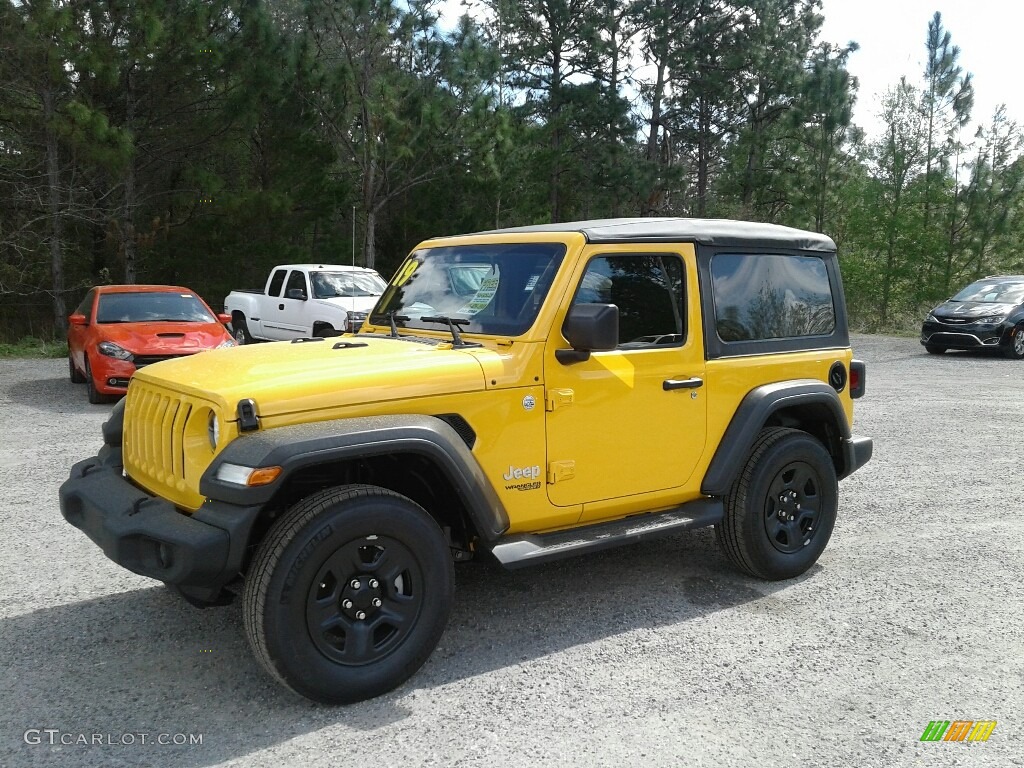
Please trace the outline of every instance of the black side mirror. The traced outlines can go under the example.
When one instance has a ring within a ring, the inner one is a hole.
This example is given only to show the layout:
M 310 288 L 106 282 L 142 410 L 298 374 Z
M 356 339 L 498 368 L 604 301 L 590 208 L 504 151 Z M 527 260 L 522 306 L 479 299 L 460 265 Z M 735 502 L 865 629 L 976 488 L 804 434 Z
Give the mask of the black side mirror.
M 570 309 L 562 328 L 562 332 L 567 341 L 572 345 L 572 349 L 560 349 L 555 352 L 556 357 L 563 365 L 588 360 L 591 352 L 612 350 L 618 347 L 619 339 L 619 311 L 617 305 L 611 304 L 584 303 L 575 305 Z
M 287 298 L 301 300 L 306 300 L 306 294 L 304 290 L 300 288 L 292 288 L 287 290 L 286 295 Z

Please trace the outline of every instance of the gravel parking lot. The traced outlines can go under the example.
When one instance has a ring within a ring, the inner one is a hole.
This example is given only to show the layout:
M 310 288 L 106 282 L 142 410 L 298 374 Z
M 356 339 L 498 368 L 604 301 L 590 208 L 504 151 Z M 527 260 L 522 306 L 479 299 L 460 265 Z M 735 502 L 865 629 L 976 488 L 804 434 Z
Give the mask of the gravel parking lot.
M 0 601 L 0 765 L 5 766 L 730 766 L 1024 766 L 1024 440 L 1024 363 L 967 354 L 927 355 L 915 339 L 858 336 L 854 352 L 868 363 L 867 397 L 857 403 L 855 431 L 875 438 L 875 458 L 841 485 L 840 515 L 831 543 L 816 567 L 798 580 L 770 585 L 736 574 L 717 549 L 710 530 L 516 572 L 482 561 L 457 568 L 456 604 L 447 632 L 425 668 L 399 689 L 376 700 L 341 708 L 315 706 L 290 694 L 262 673 L 244 639 L 238 605 L 196 611 L 160 585 L 120 569 L 59 515 L 57 490 L 73 462 L 95 453 L 110 406 L 88 406 L 84 390 L 68 382 L 66 361 L 0 360 L 0 486 L 3 490 Z M 996 720 L 998 725 L 985 743 L 921 743 L 920 736 L 930 720 Z

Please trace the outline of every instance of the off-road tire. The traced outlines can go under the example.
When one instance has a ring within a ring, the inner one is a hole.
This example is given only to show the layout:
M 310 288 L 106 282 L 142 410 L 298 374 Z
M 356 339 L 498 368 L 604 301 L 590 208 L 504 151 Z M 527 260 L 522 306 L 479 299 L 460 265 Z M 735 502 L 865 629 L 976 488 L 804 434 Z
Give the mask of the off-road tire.
M 453 562 L 447 542 L 437 523 L 418 505 L 406 497 L 376 486 L 352 485 L 323 490 L 299 502 L 274 523 L 259 546 L 245 580 L 242 605 L 245 630 L 258 661 L 275 678 L 301 696 L 329 704 L 351 703 L 382 694 L 403 683 L 421 667 L 441 638 L 451 608 L 454 585 Z
M 772 427 L 761 431 L 754 443 L 745 463 L 726 496 L 724 518 L 716 528 L 716 535 L 728 558 L 741 570 L 753 576 L 768 580 L 779 580 L 799 576 L 815 563 L 827 544 L 833 530 L 838 504 L 838 484 L 831 456 L 820 442 L 808 433 L 795 429 Z

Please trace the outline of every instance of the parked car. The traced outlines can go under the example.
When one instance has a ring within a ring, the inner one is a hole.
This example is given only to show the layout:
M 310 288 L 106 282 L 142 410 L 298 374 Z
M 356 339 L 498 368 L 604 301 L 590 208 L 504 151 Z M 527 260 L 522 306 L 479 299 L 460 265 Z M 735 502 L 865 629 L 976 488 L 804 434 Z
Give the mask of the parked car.
M 264 289 L 244 289 L 231 291 L 225 299 L 225 313 L 230 316 L 232 333 L 238 345 L 257 341 L 287 340 L 306 337 L 327 337 L 357 330 L 386 287 L 386 281 L 374 270 L 362 267 L 325 264 L 294 264 L 277 266 L 271 270 Z
M 948 349 L 970 350 L 975 349 L 997 349 L 1006 357 L 1013 359 L 1024 359 L 1024 275 L 990 276 L 972 283 L 948 300 L 935 308 L 929 313 L 922 326 L 921 342 L 929 353 L 942 354 Z
M 100 403 L 126 392 L 129 380 L 138 368 L 160 361 L 190 355 L 203 350 L 233 346 L 235 342 L 225 326 L 229 319 L 226 315 L 218 315 L 192 290 L 178 286 L 156 285 L 106 285 L 92 288 L 69 319 L 68 338 L 70 379 L 73 383 L 87 383 L 89 403 Z

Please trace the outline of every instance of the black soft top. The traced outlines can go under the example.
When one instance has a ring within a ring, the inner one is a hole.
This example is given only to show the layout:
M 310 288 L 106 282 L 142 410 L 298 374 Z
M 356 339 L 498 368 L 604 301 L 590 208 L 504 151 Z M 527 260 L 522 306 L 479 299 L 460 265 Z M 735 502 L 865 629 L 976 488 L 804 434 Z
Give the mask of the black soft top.
M 720 219 L 676 218 L 630 218 L 602 219 L 498 229 L 475 234 L 580 232 L 592 243 L 665 242 L 690 242 L 711 246 L 754 246 L 783 247 L 805 251 L 835 252 L 836 246 L 832 239 L 822 234 L 773 224 Z

